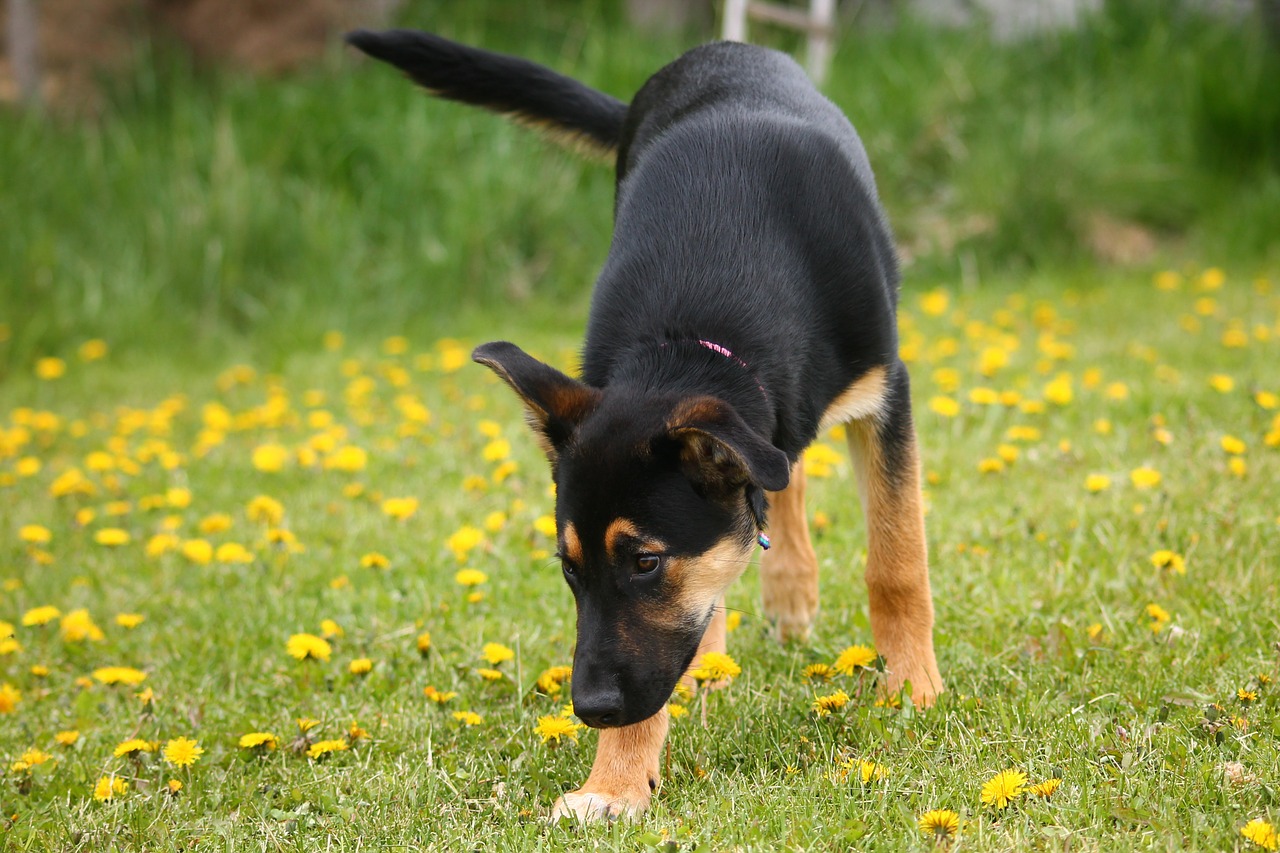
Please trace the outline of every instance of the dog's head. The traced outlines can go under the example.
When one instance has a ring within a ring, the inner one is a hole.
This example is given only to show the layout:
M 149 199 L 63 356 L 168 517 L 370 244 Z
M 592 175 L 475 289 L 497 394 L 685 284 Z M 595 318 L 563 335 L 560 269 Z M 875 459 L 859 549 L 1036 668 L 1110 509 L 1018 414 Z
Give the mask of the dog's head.
M 510 343 L 493 343 L 480 346 L 472 357 L 495 371 L 524 401 L 531 426 L 551 460 L 557 492 L 556 516 L 559 552 L 566 581 L 574 594 L 578 620 L 572 687 L 575 713 L 592 727 L 626 726 L 648 718 L 660 709 L 691 662 L 721 593 L 747 566 L 764 509 L 764 491 L 784 489 L 790 476 L 788 456 L 750 429 L 730 405 L 712 396 L 668 396 L 592 388 L 534 359 Z

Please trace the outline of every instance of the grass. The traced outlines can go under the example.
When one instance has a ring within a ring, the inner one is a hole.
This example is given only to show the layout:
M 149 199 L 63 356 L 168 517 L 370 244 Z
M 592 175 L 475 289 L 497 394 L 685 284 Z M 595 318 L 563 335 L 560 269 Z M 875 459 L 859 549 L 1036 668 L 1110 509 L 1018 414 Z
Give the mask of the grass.
M 1193 270 L 1164 277 L 1168 292 L 1134 276 L 1031 280 L 1010 294 L 947 288 L 906 295 L 902 320 L 925 452 L 939 659 L 951 690 L 931 712 L 875 706 L 868 676 L 811 686 L 800 671 L 870 637 L 860 576 L 864 542 L 849 466 L 815 459 L 809 504 L 824 576 L 823 608 L 811 643 L 784 647 L 771 641 L 751 571 L 728 598 L 741 620 L 729 644 L 744 673 L 730 686 L 675 722 L 662 791 L 640 823 L 579 828 L 542 821 L 555 796 L 586 778 L 595 734 L 555 749 L 540 743 L 533 726 L 564 703 L 533 689 L 543 669 L 571 662 L 574 614 L 537 520 L 552 511 L 547 476 L 511 395 L 452 342 L 347 343 L 335 351 L 303 338 L 283 361 L 210 370 L 187 364 L 68 360 L 61 379 L 15 378 L 0 395 L 9 422 L 0 437 L 4 580 L 0 609 L 22 648 L 0 657 L 0 678 L 23 696 L 0 720 L 5 767 L 35 747 L 55 758 L 31 771 L 9 771 L 1 793 L 6 849 L 226 847 L 540 849 L 587 843 L 605 849 L 779 848 L 897 850 L 930 846 L 914 823 L 929 808 L 953 808 L 966 821 L 957 849 L 1226 849 L 1244 843 L 1239 830 L 1255 817 L 1275 823 L 1280 712 L 1276 562 L 1280 555 L 1280 428 L 1274 395 L 1278 297 L 1272 280 Z M 1003 811 L 980 804 L 983 782 L 1007 767 L 1064 782 L 1049 800 L 1024 795 Z M 206 751 L 192 768 L 112 757 L 116 745 L 133 736 L 159 742 L 190 736 Z M 248 549 L 248 563 L 145 552 L 163 533 Z M 354 720 L 369 736 L 318 761 L 289 750 L 300 716 L 322 721 L 312 740 L 344 738 Z M 104 638 L 72 642 L 61 624 L 22 626 L 29 609 L 51 605 L 64 615 L 84 607 Z M 329 662 L 296 662 L 285 653 L 291 634 L 320 633 L 327 618 L 342 628 Z M 282 502 L 284 528 L 306 549 L 290 555 L 245 508 L 260 493 Z M 532 326 L 520 341 L 561 365 L 572 361 L 572 337 Z M 495 684 L 476 676 L 484 642 L 506 643 L 516 653 Z M 459 561 L 448 538 L 466 524 L 483 529 L 492 512 L 506 517 Z M 136 666 L 148 675 L 139 687 L 101 685 L 89 673 L 104 665 Z M 818 719 L 812 701 L 840 686 L 856 697 L 841 713 Z M 53 498 L 50 487 L 72 467 L 83 472 L 92 492 Z M 236 745 L 251 730 L 275 733 L 282 747 L 259 757 Z M 382 511 L 385 497 L 417 497 L 417 512 L 399 522 Z M 127 779 L 128 792 L 102 803 L 91 795 L 101 776 Z M 1186 575 L 1152 565 L 1158 549 L 1184 557 Z M 342 471 L 325 464 L 345 445 L 367 451 Z M 263 445 L 285 448 L 282 470 L 260 470 Z M 49 544 L 23 544 L 18 533 L 32 523 L 49 529 Z M 488 574 L 479 587 L 461 587 L 453 577 L 465 565 Z M 1155 488 L 1135 487 L 1130 472 L 1147 466 L 1162 475 Z M 96 541 L 104 527 L 126 531 L 129 543 L 111 548 Z M 423 697 L 427 685 L 459 694 L 442 708 Z M 861 760 L 881 765 L 884 777 L 860 781 Z M 119 612 L 146 616 L 133 630 L 115 624 Z M 463 709 L 483 716 L 473 729 L 451 718 Z M 389 558 L 385 570 L 360 565 L 374 550 Z M 349 674 L 350 661 L 371 658 L 369 675 Z M 69 749 L 53 742 L 64 729 L 81 733 Z M 983 388 L 1018 396 L 982 405 Z M 224 532 L 201 524 L 213 514 L 228 515 Z M 1244 453 L 1225 452 L 1224 435 L 1241 439 Z M 433 642 L 425 658 L 414 645 L 423 630 Z M 1107 478 L 1105 491 L 1085 488 L 1091 473 Z M 98 450 L 115 470 L 88 468 Z M 424 425 L 409 399 L 431 411 Z M 516 469 L 495 483 L 504 460 Z M 134 694 L 154 690 L 150 708 Z

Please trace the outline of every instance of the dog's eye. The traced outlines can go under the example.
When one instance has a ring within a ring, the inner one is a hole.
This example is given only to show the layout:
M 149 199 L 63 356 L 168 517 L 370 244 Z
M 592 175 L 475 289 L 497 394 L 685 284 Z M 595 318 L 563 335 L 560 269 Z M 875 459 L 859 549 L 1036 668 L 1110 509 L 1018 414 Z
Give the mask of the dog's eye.
M 649 574 L 657 570 L 661 565 L 662 560 L 660 556 L 649 554 L 642 554 L 637 556 L 636 561 L 636 574 Z

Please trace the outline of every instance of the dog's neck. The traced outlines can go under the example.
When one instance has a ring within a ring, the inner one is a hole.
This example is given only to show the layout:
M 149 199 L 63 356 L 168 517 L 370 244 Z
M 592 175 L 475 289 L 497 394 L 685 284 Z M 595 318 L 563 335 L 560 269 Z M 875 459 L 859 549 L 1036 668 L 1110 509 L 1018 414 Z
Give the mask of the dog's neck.
M 767 439 L 773 434 L 776 422 L 772 398 L 761 378 L 748 362 L 728 347 L 709 338 L 690 337 L 655 341 L 617 353 L 607 383 L 612 386 L 633 386 L 645 393 L 714 396 L 732 405 L 747 424 Z

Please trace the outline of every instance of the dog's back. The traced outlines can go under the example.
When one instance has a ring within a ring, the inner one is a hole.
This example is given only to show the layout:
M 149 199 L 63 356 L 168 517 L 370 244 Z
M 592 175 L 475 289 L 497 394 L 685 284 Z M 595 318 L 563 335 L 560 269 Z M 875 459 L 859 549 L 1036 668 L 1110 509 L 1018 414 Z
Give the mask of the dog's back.
M 719 341 L 761 372 L 760 380 L 787 396 L 770 402 L 778 417 L 771 438 L 785 452 L 797 454 L 816 434 L 824 406 L 870 366 L 896 361 L 897 334 L 891 319 L 897 291 L 897 263 L 865 151 L 852 125 L 787 55 L 756 46 L 722 42 L 693 49 L 649 78 L 630 105 L 536 64 L 413 31 L 353 32 L 351 44 L 400 68 L 435 95 L 486 108 L 616 158 L 618 182 L 614 241 L 594 294 L 583 360 L 583 380 L 597 388 L 623 379 L 614 370 L 636 348 L 657 341 L 707 337 Z
M 615 236 L 595 293 L 583 361 L 585 381 L 598 387 L 620 379 L 613 373 L 632 347 L 657 339 L 681 340 L 700 334 L 722 342 L 762 373 L 761 381 L 789 398 L 772 401 L 779 416 L 772 439 L 782 450 L 800 450 L 815 437 L 823 407 L 868 367 L 896 359 L 896 329 L 889 323 L 868 320 L 891 317 L 898 285 L 895 255 L 864 148 L 850 122 L 812 86 L 797 63 L 779 52 L 737 43 L 718 43 L 692 50 L 651 77 L 630 106 L 619 146 Z

